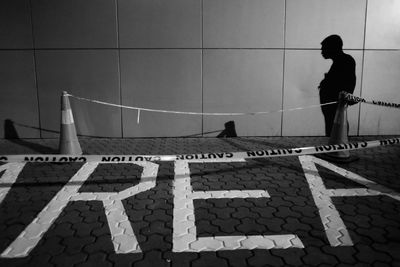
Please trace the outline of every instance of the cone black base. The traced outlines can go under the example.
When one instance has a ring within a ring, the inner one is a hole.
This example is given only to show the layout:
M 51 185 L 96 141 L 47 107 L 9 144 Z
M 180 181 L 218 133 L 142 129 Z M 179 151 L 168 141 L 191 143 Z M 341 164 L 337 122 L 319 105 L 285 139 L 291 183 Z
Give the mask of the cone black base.
M 230 121 L 224 124 L 225 128 L 217 137 L 219 138 L 226 137 L 237 137 L 236 128 L 235 130 L 235 125 L 234 121 Z

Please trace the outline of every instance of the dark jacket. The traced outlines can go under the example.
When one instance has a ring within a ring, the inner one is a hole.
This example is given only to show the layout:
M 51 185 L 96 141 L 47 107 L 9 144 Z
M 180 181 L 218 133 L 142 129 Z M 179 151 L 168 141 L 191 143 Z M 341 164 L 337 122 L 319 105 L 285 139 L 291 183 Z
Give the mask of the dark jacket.
M 321 82 L 319 87 L 320 89 L 320 97 L 321 103 L 333 102 L 338 100 L 339 93 L 342 91 L 345 91 L 352 94 L 354 91 L 356 83 L 355 66 L 356 66 L 355 61 L 352 56 L 342 53 L 336 57 L 329 71 L 325 74 L 325 78 Z

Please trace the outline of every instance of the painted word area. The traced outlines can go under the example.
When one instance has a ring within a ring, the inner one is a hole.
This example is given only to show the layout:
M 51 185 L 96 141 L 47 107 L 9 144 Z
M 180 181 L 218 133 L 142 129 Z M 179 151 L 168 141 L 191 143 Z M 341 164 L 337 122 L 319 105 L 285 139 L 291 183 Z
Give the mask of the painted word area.
M 68 182 L 43 209 L 37 216 L 5 250 L 1 251 L 1 257 L 8 258 L 26 257 L 37 245 L 68 204 L 75 201 L 89 201 L 94 200 L 102 202 L 107 220 L 115 253 L 119 254 L 138 253 L 142 252 L 122 201 L 128 198 L 151 189 L 155 187 L 159 164 L 147 161 L 131 163 L 142 167 L 139 183 L 119 192 L 79 192 L 80 188 L 102 162 L 87 162 L 72 176 Z M 197 235 L 194 200 L 198 199 L 257 198 L 270 198 L 269 190 L 231 190 L 209 191 L 193 191 L 189 163 L 208 164 L 212 162 L 186 158 L 174 162 L 174 178 L 172 191 L 174 200 L 173 215 L 173 227 L 172 248 L 173 252 L 192 252 L 247 249 L 275 249 L 304 248 L 303 242 L 295 233 L 271 235 L 245 235 L 201 237 Z M 400 194 L 349 171 L 312 156 L 299 156 L 299 160 L 323 225 L 326 236 L 331 246 L 352 246 L 353 242 L 345 225 L 332 200 L 333 197 L 360 196 L 371 196 L 384 195 L 400 201 Z M 316 165 L 320 165 L 366 187 L 347 189 L 327 189 L 324 184 L 318 172 Z M 0 166 L 0 186 L 0 204 L 27 163 L 8 163 Z M 207 156 L 205 158 L 213 158 L 212 163 L 237 162 L 245 162 L 244 159 L 227 158 L 226 155 Z M 285 153 L 295 153 L 295 151 L 285 151 Z

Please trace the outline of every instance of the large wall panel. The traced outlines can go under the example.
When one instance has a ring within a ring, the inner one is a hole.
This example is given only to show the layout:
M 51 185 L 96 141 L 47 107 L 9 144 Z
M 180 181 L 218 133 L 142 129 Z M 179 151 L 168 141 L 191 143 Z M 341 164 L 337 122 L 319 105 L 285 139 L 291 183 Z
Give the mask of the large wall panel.
M 55 137 L 52 131 L 59 131 L 60 125 L 60 97 L 63 90 L 75 95 L 97 100 L 120 104 L 118 64 L 118 55 L 117 51 L 109 50 L 58 50 L 56 51 L 37 51 L 37 65 L 41 120 L 42 124 L 42 135 L 45 137 Z M 121 137 L 121 109 L 77 100 L 71 98 L 71 102 L 76 126 L 79 135 L 96 136 Z
M 366 51 L 365 55 L 364 74 L 362 97 L 371 100 L 376 100 L 394 103 L 400 103 L 399 75 L 400 65 L 400 51 Z M 399 109 L 377 106 L 366 104 L 362 104 L 361 108 L 360 123 L 360 135 L 400 134 L 400 113 Z
M 282 84 L 283 50 L 219 50 L 206 50 L 204 56 L 204 71 L 203 75 L 204 83 L 204 112 L 235 113 L 243 113 L 280 110 L 282 101 Z M 224 129 L 224 123 L 230 120 L 235 120 L 237 134 L 241 136 L 275 136 L 281 134 L 281 113 L 254 116 L 250 115 L 242 116 L 204 116 L 204 132 Z
M 368 8 L 366 30 L 366 41 L 365 47 L 368 49 L 400 49 L 400 0 L 368 0 Z
M 300 1 L 296 0 L 287 0 L 286 27 L 286 48 L 320 48 L 321 41 L 326 37 L 332 34 L 339 34 L 344 41 L 344 48 L 351 49 L 363 49 L 364 32 L 365 12 L 366 0 L 360 0 L 304 0 Z
M 196 0 L 118 0 L 119 28 L 120 47 L 124 48 L 197 48 L 201 47 L 201 0 Z
M 30 1 L 26 0 L 21 0 L 17 1 L 13 0 L 2 0 L 0 3 L 0 49 L 4 48 L 8 49 L 33 48 L 32 32 L 31 17 Z
M 204 0 L 204 16 L 204 47 L 211 48 L 283 48 L 285 1 L 277 0 L 217 0 Z
M 324 73 L 328 72 L 332 61 L 323 59 L 319 51 L 315 50 L 294 50 L 286 52 L 285 63 L 284 109 L 288 109 L 316 105 L 320 104 L 318 87 L 320 82 L 324 77 Z M 293 111 L 288 111 L 284 113 L 283 120 L 283 136 L 312 136 L 325 135 L 324 119 L 322 114 L 321 107 L 316 107 Z M 362 61 L 362 51 L 344 51 L 355 58 L 356 64 L 356 71 L 357 79 L 356 88 L 354 94 L 359 96 L 360 92 Z M 348 116 L 350 127 L 350 134 L 355 136 L 358 132 L 358 108 L 352 106 L 348 108 Z
M 207 116 L 141 112 L 139 125 L 137 111 L 105 106 L 71 99 L 78 133 L 89 136 L 126 137 L 163 137 L 199 135 L 210 131 L 223 130 L 225 121 L 234 120 L 239 136 L 282 136 L 324 135 L 324 122 L 319 103 L 318 84 L 331 65 L 331 61 L 323 59 L 320 54 L 321 40 L 332 34 L 339 34 L 344 42 L 344 49 L 357 61 L 357 83 L 355 95 L 398 103 L 400 31 L 400 0 L 154 0 L 2 0 L 0 4 L 0 94 L 0 118 L 7 121 L 7 128 L 15 127 L 21 137 L 57 137 L 60 125 L 60 96 L 63 89 L 76 95 L 108 102 L 146 108 L 201 112 L 246 112 L 271 111 L 313 105 L 318 106 L 310 109 L 256 116 Z M 348 107 L 351 134 L 399 134 L 398 110 L 361 104 Z
M 115 1 L 105 0 L 33 0 L 32 2 L 35 48 L 117 48 L 117 27 L 116 8 Z
M 36 138 L 40 137 L 37 95 L 35 80 L 33 51 L 0 51 L 0 90 L 1 94 L 0 101 L 0 121 L 3 128 L 0 132 L 0 137 L 14 138 L 18 137 L 23 138 Z
M 122 101 L 124 105 L 154 109 L 196 112 L 201 112 L 201 51 L 188 49 L 160 50 L 139 50 L 125 50 L 121 51 L 121 73 Z M 142 111 L 140 115 L 140 123 L 137 125 L 137 111 L 133 110 L 123 110 L 123 137 L 152 137 L 185 136 L 201 133 L 201 116 L 195 115 L 186 115 L 157 113 Z

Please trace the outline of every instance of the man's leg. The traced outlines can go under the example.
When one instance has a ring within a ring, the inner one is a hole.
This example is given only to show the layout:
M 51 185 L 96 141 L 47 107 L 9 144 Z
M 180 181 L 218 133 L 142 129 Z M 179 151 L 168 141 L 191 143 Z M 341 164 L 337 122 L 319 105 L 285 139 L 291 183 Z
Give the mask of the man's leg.
M 333 105 L 322 106 L 322 111 L 324 116 L 325 122 L 325 134 L 328 138 L 330 136 L 333 125 L 336 112 L 337 106 L 336 104 L 331 104 Z

